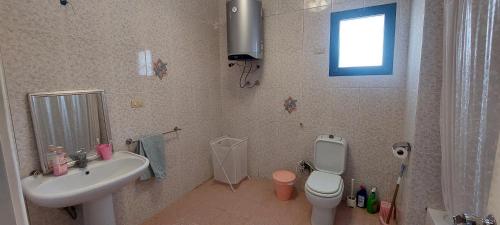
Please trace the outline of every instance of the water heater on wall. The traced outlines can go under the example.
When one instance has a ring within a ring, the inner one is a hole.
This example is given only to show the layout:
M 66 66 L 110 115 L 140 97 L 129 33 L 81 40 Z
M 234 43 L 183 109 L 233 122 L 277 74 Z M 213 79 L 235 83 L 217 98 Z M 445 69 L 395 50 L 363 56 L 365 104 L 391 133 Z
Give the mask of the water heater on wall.
M 261 0 L 230 0 L 226 2 L 227 20 L 227 38 L 228 60 L 253 60 L 262 58 L 263 46 L 262 23 L 262 4 Z

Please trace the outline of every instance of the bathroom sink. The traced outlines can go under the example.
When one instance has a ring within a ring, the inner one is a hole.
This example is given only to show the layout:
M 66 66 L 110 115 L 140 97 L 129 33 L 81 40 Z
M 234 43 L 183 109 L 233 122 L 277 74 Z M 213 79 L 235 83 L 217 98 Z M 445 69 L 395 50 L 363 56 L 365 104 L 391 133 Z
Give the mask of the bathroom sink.
M 31 176 L 22 179 L 23 192 L 28 199 L 34 203 L 41 206 L 55 208 L 59 208 L 83 204 L 84 218 L 87 217 L 86 212 L 86 207 L 90 214 L 101 211 L 113 214 L 111 194 L 127 184 L 138 178 L 149 165 L 149 160 L 142 156 L 126 151 L 114 152 L 112 159 L 106 161 L 98 160 L 90 162 L 86 168 L 71 168 L 66 175 L 60 176 L 47 175 Z M 112 224 L 111 222 L 101 223 L 102 224 Z M 85 224 L 92 224 L 86 221 Z

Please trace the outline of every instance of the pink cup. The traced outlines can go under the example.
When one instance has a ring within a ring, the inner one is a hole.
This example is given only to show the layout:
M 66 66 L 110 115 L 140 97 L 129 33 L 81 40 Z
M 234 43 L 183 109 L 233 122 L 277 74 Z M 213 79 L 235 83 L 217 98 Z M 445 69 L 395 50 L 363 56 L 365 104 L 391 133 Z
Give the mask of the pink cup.
M 64 164 L 57 164 L 53 165 L 53 174 L 56 176 L 61 176 L 66 174 L 68 170 L 68 167 L 66 163 L 62 163 Z
M 107 160 L 111 159 L 112 155 L 112 145 L 110 144 L 98 144 L 96 148 L 96 152 L 100 155 L 101 159 L 106 160 Z

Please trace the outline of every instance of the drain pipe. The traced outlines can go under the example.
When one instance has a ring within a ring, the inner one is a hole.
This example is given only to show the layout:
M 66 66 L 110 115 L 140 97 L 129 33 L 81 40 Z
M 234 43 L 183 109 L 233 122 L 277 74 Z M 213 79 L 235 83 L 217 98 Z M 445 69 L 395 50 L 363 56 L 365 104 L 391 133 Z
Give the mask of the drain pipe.
M 313 163 L 307 160 L 302 160 L 297 163 L 296 170 L 297 174 L 304 175 L 312 173 L 316 169 L 313 164 Z
M 77 211 L 75 207 L 73 206 L 69 206 L 71 207 L 67 207 L 63 208 L 70 217 L 74 220 L 76 220 L 78 217 Z

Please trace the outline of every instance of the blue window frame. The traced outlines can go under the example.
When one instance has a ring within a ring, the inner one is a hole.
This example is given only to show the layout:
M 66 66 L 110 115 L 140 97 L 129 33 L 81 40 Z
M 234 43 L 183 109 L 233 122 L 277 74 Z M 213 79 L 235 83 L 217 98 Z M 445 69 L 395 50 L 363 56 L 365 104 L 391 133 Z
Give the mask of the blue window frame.
M 331 13 L 330 55 L 329 76 L 335 76 L 375 75 L 392 75 L 393 71 L 393 64 L 395 33 L 396 7 L 396 3 Z

